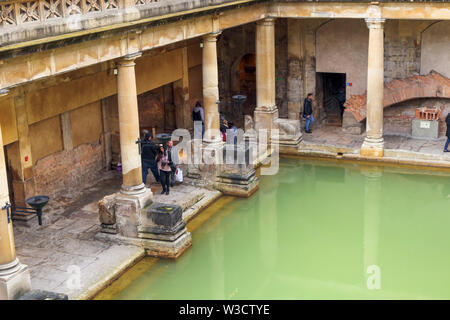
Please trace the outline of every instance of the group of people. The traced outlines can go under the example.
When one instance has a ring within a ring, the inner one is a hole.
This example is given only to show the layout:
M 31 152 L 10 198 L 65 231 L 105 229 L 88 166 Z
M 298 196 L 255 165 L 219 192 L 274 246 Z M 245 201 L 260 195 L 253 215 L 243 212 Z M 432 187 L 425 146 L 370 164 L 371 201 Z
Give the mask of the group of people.
M 236 144 L 237 136 L 237 127 L 231 121 L 227 121 L 227 120 L 221 111 L 220 114 L 220 129 L 222 141 L 227 142 L 227 132 L 232 134 L 231 141 Z M 202 139 L 205 131 L 204 118 L 204 110 L 200 102 L 201 101 L 197 101 L 192 111 L 192 119 L 194 122 L 198 121 L 202 123 Z
M 156 144 L 152 141 L 153 137 L 151 133 L 147 130 L 143 130 L 142 135 L 141 151 L 142 169 L 142 178 L 145 185 L 146 181 L 149 169 L 150 169 L 156 181 L 161 183 L 162 189 L 161 194 L 169 195 L 170 187 L 174 187 L 175 181 L 175 175 L 177 168 L 172 158 L 173 141 L 168 141 L 166 145 L 160 144 Z

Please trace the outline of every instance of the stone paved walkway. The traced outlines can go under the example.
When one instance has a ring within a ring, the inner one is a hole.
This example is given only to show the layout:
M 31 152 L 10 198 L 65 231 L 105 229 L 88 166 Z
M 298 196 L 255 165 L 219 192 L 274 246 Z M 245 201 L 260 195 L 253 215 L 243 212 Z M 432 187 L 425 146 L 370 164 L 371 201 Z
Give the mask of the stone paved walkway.
M 446 137 L 442 137 L 438 139 L 434 140 L 417 139 L 409 136 L 393 135 L 387 133 L 384 135 L 386 156 L 396 156 L 393 152 L 417 153 L 417 156 L 423 155 L 424 159 L 431 158 L 441 161 L 450 161 L 450 153 L 444 153 L 443 148 L 446 141 Z M 303 146 L 300 147 L 304 149 L 313 147 L 325 150 L 329 147 L 336 148 L 343 148 L 348 149 L 348 152 L 358 153 L 363 142 L 365 134 L 359 135 L 353 135 L 342 132 L 341 127 L 329 126 L 321 126 L 313 129 L 312 134 L 303 133 Z
M 78 194 L 68 194 L 63 198 L 51 200 L 43 215 L 43 226 L 39 226 L 37 221 L 32 221 L 30 227 L 15 224 L 14 229 L 17 255 L 21 262 L 29 266 L 31 275 L 32 288 L 69 294 L 69 299 L 83 299 L 87 298 L 107 284 L 122 271 L 144 256 L 144 250 L 135 246 L 114 244 L 97 240 L 93 237 L 100 231 L 97 210 L 97 203 L 103 196 L 117 192 L 120 188 L 121 182 L 121 176 L 109 171 L 104 180 Z M 173 188 L 170 195 L 159 195 L 160 186 L 153 184 L 154 201 L 168 203 L 175 203 L 181 205 L 184 210 L 183 216 L 186 221 L 221 194 L 217 191 L 212 191 L 188 185 L 178 185 Z M 78 271 L 80 276 L 80 287 L 76 286 Z

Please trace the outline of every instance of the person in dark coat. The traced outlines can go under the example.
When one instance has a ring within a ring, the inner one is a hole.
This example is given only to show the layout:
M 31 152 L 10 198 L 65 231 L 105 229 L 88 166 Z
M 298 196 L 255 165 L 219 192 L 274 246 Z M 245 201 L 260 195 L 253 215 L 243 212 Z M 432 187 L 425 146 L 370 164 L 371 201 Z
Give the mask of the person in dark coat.
M 303 115 L 303 119 L 304 117 L 306 122 L 305 128 L 305 132 L 307 133 L 311 133 L 310 128 L 311 125 L 314 121 L 312 106 L 312 102 L 314 98 L 312 93 L 309 93 L 304 101 Z
M 156 158 L 159 149 L 156 145 L 152 140 L 152 135 L 147 129 L 142 131 L 143 136 L 143 140 L 141 146 L 141 154 L 142 176 L 143 182 L 145 185 L 148 173 L 148 169 L 151 170 L 155 178 L 156 182 L 159 182 L 160 178 L 157 165 Z
M 444 152 L 449 152 L 448 147 L 450 143 L 450 111 L 447 115 L 446 120 L 446 127 L 447 125 L 446 132 L 447 140 L 444 148 Z

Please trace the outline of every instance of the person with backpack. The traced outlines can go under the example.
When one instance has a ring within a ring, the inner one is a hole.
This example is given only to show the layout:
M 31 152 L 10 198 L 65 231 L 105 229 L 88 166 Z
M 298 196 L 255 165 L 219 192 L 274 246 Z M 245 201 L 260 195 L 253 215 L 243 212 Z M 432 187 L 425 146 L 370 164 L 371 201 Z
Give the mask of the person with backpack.
M 202 137 L 203 139 L 205 129 L 204 122 L 204 111 L 202 106 L 201 105 L 200 101 L 197 101 L 195 106 L 192 112 L 192 119 L 194 122 L 195 123 L 197 121 L 201 121 L 202 123 Z
M 149 169 L 151 170 L 157 183 L 160 179 L 156 161 L 156 156 L 158 152 L 158 148 L 152 140 L 152 135 L 147 129 L 142 131 L 143 140 L 141 146 L 141 158 L 142 176 L 143 182 L 145 185 Z

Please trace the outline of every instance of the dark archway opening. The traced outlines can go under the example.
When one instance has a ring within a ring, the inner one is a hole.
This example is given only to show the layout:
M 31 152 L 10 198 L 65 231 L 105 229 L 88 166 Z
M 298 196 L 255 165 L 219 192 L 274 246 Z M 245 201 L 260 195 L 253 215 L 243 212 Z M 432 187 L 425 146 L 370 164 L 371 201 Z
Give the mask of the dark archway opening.
M 239 127 L 243 127 L 244 123 L 244 115 L 249 115 L 253 116 L 253 113 L 256 106 L 256 58 L 255 54 L 245 54 L 239 61 L 237 65 L 235 65 L 236 70 L 233 88 L 233 95 L 245 95 L 246 99 L 239 108 L 236 102 L 234 102 L 233 109 L 233 115 L 226 115 L 227 119 L 231 119 Z
M 322 82 L 323 88 L 323 107 L 325 114 L 325 124 L 335 126 L 342 126 L 342 118 L 344 109 L 344 105 L 346 98 L 346 73 L 321 73 Z

